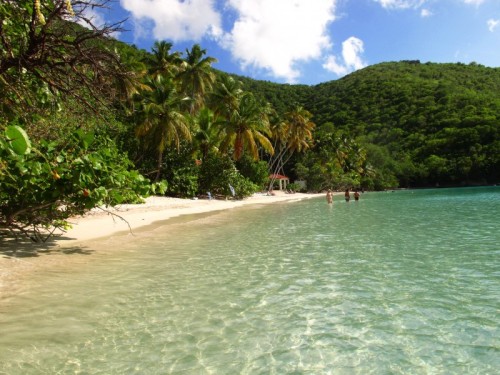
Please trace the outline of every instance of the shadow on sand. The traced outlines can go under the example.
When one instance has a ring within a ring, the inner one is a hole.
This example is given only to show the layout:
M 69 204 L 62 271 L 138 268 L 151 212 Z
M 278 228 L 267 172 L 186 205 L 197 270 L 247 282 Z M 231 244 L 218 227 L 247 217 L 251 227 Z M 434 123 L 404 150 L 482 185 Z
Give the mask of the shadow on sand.
M 81 246 L 62 247 L 54 242 L 52 238 L 43 243 L 37 243 L 25 238 L 18 238 L 0 237 L 0 256 L 7 257 L 20 258 L 39 257 L 40 255 L 61 254 L 65 254 L 70 255 L 74 254 L 87 255 L 91 255 L 94 251 L 92 250 L 88 250 Z M 58 236 L 57 239 L 65 239 L 65 237 Z

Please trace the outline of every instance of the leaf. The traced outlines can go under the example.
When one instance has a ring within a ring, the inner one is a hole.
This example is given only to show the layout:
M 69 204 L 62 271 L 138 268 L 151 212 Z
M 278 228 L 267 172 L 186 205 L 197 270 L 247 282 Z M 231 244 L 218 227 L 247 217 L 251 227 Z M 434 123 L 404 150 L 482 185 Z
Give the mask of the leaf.
M 6 128 L 5 133 L 8 140 L 13 151 L 18 155 L 25 155 L 31 152 L 31 143 L 27 134 L 20 126 L 15 125 L 11 125 Z
M 85 132 L 81 129 L 80 129 L 76 131 L 76 134 L 79 139 L 82 143 L 82 144 L 85 149 L 89 148 L 89 147 L 94 141 L 95 136 L 94 133 L 90 132 Z

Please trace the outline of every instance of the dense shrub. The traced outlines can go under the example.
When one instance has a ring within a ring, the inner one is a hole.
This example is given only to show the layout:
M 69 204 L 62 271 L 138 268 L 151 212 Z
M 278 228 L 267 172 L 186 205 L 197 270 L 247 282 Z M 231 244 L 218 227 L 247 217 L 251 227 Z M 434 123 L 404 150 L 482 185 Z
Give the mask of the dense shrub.
M 145 178 L 132 168 L 132 164 L 125 155 L 119 152 L 114 144 L 109 138 L 79 131 L 71 135 L 66 139 L 51 142 L 43 141 L 33 147 L 26 133 L 18 125 L 10 125 L 0 135 L 0 233 L 23 233 L 35 241 L 45 240 L 56 228 L 64 229 L 68 227 L 67 219 L 74 215 L 81 214 L 97 206 L 112 206 L 117 204 L 138 202 L 155 190 Z
M 261 187 L 265 187 L 268 183 L 269 177 L 269 173 L 268 166 L 266 162 L 261 160 L 257 161 L 253 160 L 250 156 L 245 155 L 236 162 L 236 166 L 241 175 L 247 178 L 256 185 Z
M 200 172 L 198 181 L 200 194 L 205 194 L 209 192 L 214 196 L 220 196 L 227 197 L 232 196 L 231 186 L 234 188 L 235 198 L 243 198 L 248 196 L 259 190 L 259 187 L 243 176 L 239 173 L 230 157 L 226 155 L 216 154 L 210 154 L 203 162 L 200 167 Z

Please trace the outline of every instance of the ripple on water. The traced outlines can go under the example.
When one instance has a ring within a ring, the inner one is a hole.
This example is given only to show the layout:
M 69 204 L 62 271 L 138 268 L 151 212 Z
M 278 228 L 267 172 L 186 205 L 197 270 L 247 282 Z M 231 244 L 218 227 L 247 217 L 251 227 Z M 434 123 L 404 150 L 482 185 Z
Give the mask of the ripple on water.
M 408 374 L 493 374 L 499 367 L 499 338 L 500 272 L 498 268 L 499 218 L 499 196 L 487 190 L 440 191 L 365 194 L 358 203 L 335 202 L 333 207 L 326 207 L 323 199 L 249 210 L 233 210 L 191 224 L 183 223 L 161 227 L 138 236 L 135 241 L 108 240 L 103 247 L 120 246 L 120 252 L 96 252 L 91 260 L 71 269 L 34 276 L 30 288 L 0 311 L 0 347 L 8 349 L 0 354 L 0 373 L 17 374 L 59 373 L 126 374 Z M 475 219 L 480 215 L 485 225 Z M 489 194 L 482 199 L 481 191 Z

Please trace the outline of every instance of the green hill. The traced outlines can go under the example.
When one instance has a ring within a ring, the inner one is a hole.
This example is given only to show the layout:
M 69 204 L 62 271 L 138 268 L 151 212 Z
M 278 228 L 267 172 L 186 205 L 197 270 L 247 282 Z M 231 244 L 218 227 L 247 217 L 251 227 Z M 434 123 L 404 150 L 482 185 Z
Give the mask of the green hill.
M 378 64 L 355 72 L 338 80 L 312 86 L 279 85 L 266 82 L 244 81 L 246 89 L 263 96 L 277 108 L 285 108 L 290 100 L 301 103 L 312 113 L 319 130 L 325 132 L 342 132 L 363 145 L 368 151 L 368 161 L 376 167 L 394 175 L 402 185 L 455 185 L 497 183 L 500 179 L 500 68 L 490 68 L 479 65 L 421 63 L 417 61 L 403 61 Z

